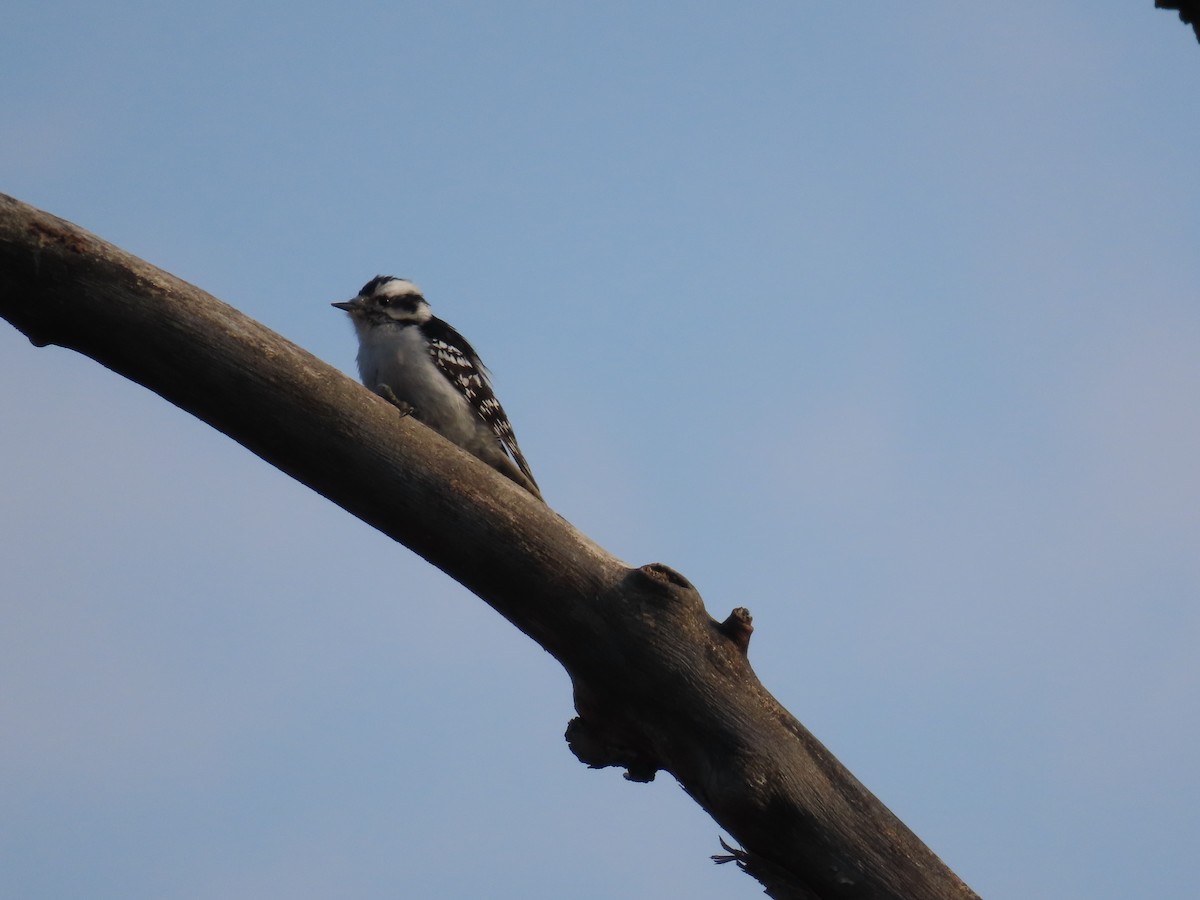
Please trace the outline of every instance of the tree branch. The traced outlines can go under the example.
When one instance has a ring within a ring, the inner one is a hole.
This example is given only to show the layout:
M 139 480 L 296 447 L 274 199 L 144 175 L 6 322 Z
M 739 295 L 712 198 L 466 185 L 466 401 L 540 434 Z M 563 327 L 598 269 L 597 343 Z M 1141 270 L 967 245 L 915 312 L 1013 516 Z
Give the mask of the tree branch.
M 1178 12 L 1180 20 L 1185 24 L 1191 25 L 1198 41 L 1200 41 L 1200 3 L 1195 0 L 1155 0 L 1155 7 Z
M 0 194 L 0 313 L 39 346 L 53 344 L 77 350 L 211 424 L 272 464 L 408 547 L 475 593 L 559 660 L 572 679 L 578 716 L 567 726 L 567 741 L 579 759 L 592 767 L 623 766 L 631 780 L 648 781 L 664 769 L 745 848 L 715 859 L 735 862 L 760 880 L 775 898 L 967 898 L 976 896 L 766 691 L 748 664 L 751 616 L 738 608 L 721 624 L 709 617 L 697 591 L 683 576 L 658 563 L 631 569 L 517 486 L 321 361 L 206 293 L 72 225 Z

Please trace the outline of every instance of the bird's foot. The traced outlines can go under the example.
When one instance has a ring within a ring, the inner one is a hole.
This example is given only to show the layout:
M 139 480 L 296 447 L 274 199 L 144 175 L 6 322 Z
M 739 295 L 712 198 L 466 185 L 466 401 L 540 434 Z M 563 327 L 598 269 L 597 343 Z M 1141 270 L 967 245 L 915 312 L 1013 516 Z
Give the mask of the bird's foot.
M 398 398 L 392 389 L 386 384 L 380 383 L 376 388 L 376 393 L 393 405 L 400 411 L 402 417 L 411 415 L 414 411 L 414 407 L 407 402 Z

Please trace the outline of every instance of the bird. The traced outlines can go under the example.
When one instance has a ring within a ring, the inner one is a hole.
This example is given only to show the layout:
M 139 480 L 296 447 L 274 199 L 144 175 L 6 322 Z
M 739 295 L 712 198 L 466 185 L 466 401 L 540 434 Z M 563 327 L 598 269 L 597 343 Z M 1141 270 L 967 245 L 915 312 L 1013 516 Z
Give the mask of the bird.
M 362 384 L 520 485 L 541 501 L 542 495 L 517 441 L 512 425 L 492 389 L 489 373 L 474 348 L 455 328 L 434 315 L 420 288 L 408 279 L 382 274 L 368 281 L 352 300 L 331 303 L 350 315 L 359 343 L 357 362 Z

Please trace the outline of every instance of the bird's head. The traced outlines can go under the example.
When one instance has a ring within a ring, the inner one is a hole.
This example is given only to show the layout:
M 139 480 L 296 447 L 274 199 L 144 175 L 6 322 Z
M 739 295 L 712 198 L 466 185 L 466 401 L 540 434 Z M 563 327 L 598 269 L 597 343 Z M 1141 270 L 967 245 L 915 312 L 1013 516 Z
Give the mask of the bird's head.
M 340 302 L 333 302 L 332 306 L 346 311 L 358 327 L 389 324 L 404 325 L 419 325 L 429 320 L 433 314 L 419 287 L 411 281 L 393 276 L 377 276 L 367 283 L 352 300 Z

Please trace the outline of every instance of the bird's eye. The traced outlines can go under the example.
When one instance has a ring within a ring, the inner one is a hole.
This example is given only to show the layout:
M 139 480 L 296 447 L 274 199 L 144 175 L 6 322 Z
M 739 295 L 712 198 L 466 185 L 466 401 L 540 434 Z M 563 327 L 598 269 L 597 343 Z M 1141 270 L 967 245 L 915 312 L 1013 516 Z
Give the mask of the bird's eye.
M 377 298 L 378 304 L 382 307 L 387 307 L 392 304 L 393 298 L 388 296 L 381 296 Z

